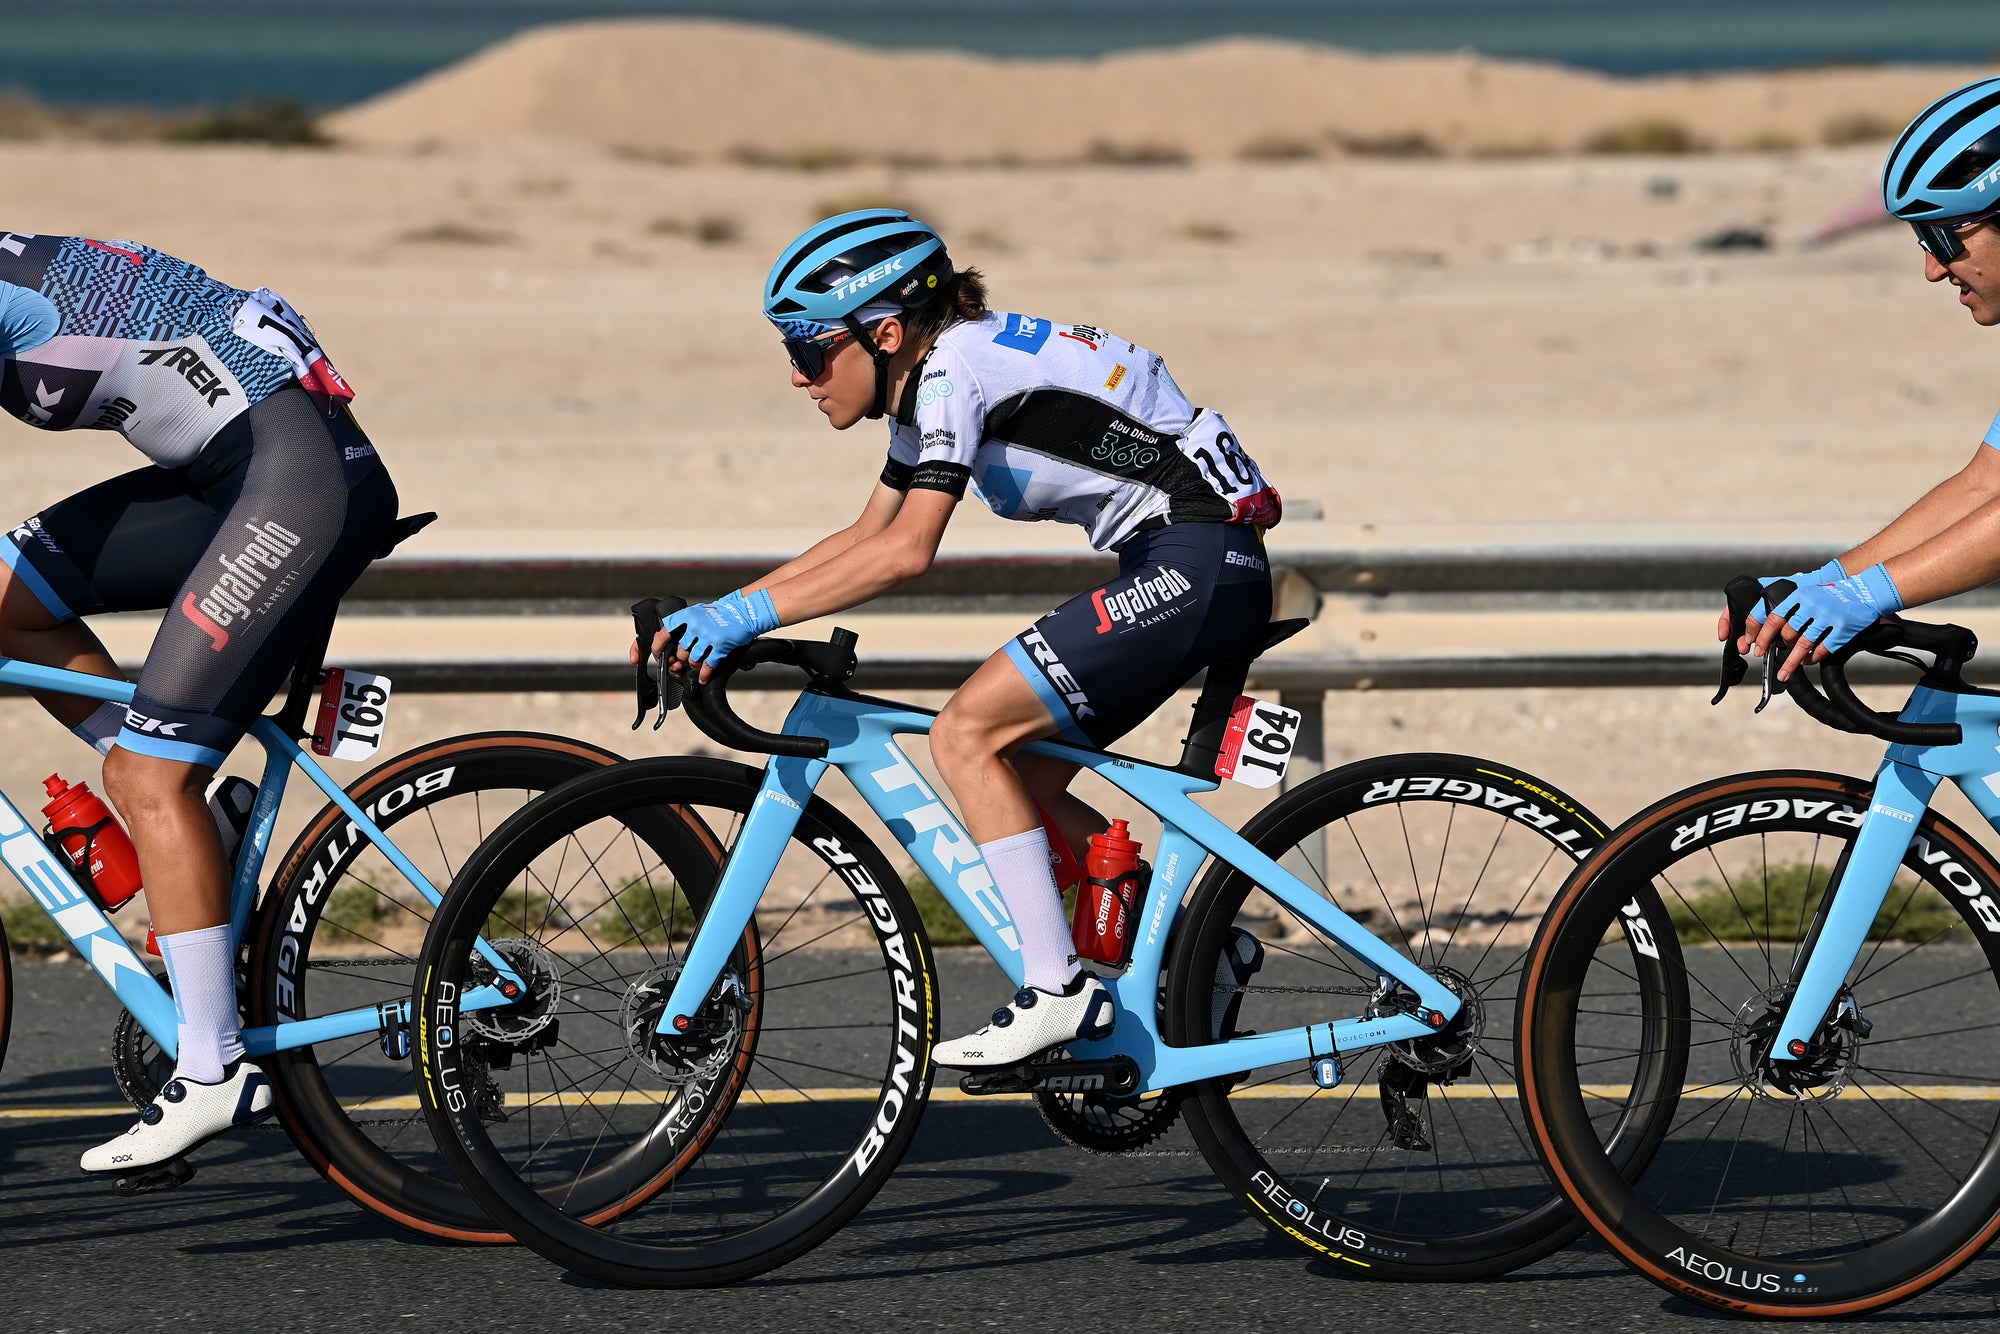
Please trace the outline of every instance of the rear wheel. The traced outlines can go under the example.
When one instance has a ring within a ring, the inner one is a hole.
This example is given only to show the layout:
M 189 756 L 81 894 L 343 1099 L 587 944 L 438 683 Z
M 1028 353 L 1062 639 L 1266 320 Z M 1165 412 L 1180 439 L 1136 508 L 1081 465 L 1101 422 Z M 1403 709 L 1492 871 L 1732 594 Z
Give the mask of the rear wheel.
M 761 773 L 732 762 L 681 757 L 638 761 L 582 779 L 524 809 L 482 847 L 455 884 L 426 943 L 417 998 L 420 1091 L 435 1134 L 459 1177 L 502 1226 L 555 1263 L 609 1283 L 662 1288 L 730 1283 L 790 1261 L 829 1236 L 866 1204 L 902 1157 L 928 1094 L 939 1001 L 922 925 L 895 871 L 855 825 L 819 797 L 808 800 L 763 889 L 758 912 L 683 1037 L 658 1033 L 659 1018 L 727 860 L 759 798 Z M 459 997 L 484 978 L 473 944 L 479 937 L 533 971 L 525 996 L 505 1008 L 461 1012 Z M 722 847 L 694 846 L 667 809 L 687 811 Z
M 329 804 L 299 836 L 276 872 L 252 929 L 250 1023 L 274 1024 L 361 1007 L 399 1006 L 408 999 L 432 907 L 335 806 Z M 394 1022 L 377 1031 L 275 1054 L 265 1062 L 275 1084 L 278 1119 L 308 1161 L 331 1183 L 368 1211 L 412 1231 L 463 1241 L 511 1242 L 456 1184 L 424 1126 L 409 1058 L 395 1046 L 408 1030 Z M 446 739 L 393 758 L 348 787 L 347 792 L 442 893 L 482 839 L 530 799 L 574 777 L 617 762 L 616 754 L 581 742 L 537 733 L 495 732 Z
M 1605 1241 L 1642 1275 L 1682 1297 L 1740 1314 L 1818 1319 L 1889 1305 L 1945 1279 L 2000 1235 L 2000 942 L 2000 867 L 1957 827 L 1932 812 L 1923 818 L 1839 995 L 1800 1060 L 1770 1061 L 1767 1050 L 1785 1009 L 1795 962 L 1831 886 L 1840 884 L 1872 797 L 1868 783 L 1826 774 L 1764 773 L 1723 780 L 1670 797 L 1621 827 L 1563 890 L 1534 942 L 1524 984 L 1523 1103 L 1561 1184 Z M 1607 1153 L 1607 1109 L 1640 1083 L 1665 1046 L 1679 1052 L 1685 1081 L 1660 1096 L 1679 1105 L 1649 1167 L 1634 1176 Z M 1660 946 L 1685 975 L 1676 1021 L 1662 1029 L 1639 1019 L 1625 939 L 1635 903 L 1663 904 L 1668 920 Z
M 1463 998 L 1459 1016 L 1437 1036 L 1344 1053 L 1341 1084 L 1322 1089 L 1303 1060 L 1187 1088 L 1182 1108 L 1198 1145 L 1226 1185 L 1274 1232 L 1348 1276 L 1404 1280 L 1457 1280 L 1497 1274 L 1541 1258 L 1578 1233 L 1581 1223 L 1552 1188 L 1533 1150 L 1515 1098 L 1514 1011 L 1520 960 L 1538 917 L 1580 858 L 1602 841 L 1602 825 L 1587 810 L 1548 784 L 1489 761 L 1439 754 L 1384 757 L 1322 774 L 1279 798 L 1244 827 L 1242 836 Z M 1376 974 L 1242 872 L 1218 862 L 1195 889 L 1173 958 L 1167 1018 L 1175 1045 L 1194 1045 L 1356 1016 L 1379 990 Z

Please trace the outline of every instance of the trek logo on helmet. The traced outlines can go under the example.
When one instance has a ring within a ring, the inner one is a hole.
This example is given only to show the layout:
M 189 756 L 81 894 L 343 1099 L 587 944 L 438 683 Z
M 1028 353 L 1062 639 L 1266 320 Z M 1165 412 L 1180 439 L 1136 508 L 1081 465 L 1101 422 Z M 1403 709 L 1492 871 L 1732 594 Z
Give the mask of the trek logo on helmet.
M 880 281 L 902 270 L 907 258 L 906 254 L 899 254 L 867 271 L 854 277 L 831 289 L 831 295 L 837 300 L 845 300 Z

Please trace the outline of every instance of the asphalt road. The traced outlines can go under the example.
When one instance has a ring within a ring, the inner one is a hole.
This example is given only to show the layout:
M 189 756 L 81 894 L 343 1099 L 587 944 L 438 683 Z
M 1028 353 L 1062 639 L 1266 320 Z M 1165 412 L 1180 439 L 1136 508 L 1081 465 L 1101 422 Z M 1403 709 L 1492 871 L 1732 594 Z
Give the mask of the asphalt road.
M 260 1130 L 209 1147 L 187 1187 L 128 1203 L 74 1170 L 78 1152 L 124 1125 L 125 1116 L 0 1118 L 0 1305 L 7 1330 L 374 1329 L 416 1324 L 435 1330 L 514 1328 L 952 1328 L 1032 1324 L 1039 1328 L 1514 1330 L 1711 1328 L 1722 1318 L 1677 1301 L 1631 1276 L 1595 1242 L 1583 1241 L 1529 1270 L 1481 1285 L 1428 1286 L 1367 1283 L 1339 1277 L 1271 1240 L 1217 1187 L 1181 1129 L 1145 1155 L 1116 1159 L 1086 1155 L 1058 1143 L 1029 1105 L 937 1102 L 896 1178 L 855 1222 L 803 1261 L 734 1289 L 674 1293 L 617 1291 L 569 1277 L 521 1248 L 464 1248 L 412 1241 L 355 1210 L 297 1159 L 281 1133 Z M 76 963 L 17 964 L 14 1040 L 0 1075 L 0 1110 L 111 1106 L 119 1101 L 107 1064 L 113 1011 L 93 976 Z M 1864 1323 L 1954 1326 L 2000 1319 L 2000 1260 L 1987 1257 L 1940 1289 Z M 973 986 L 951 986 L 958 1010 L 981 998 Z

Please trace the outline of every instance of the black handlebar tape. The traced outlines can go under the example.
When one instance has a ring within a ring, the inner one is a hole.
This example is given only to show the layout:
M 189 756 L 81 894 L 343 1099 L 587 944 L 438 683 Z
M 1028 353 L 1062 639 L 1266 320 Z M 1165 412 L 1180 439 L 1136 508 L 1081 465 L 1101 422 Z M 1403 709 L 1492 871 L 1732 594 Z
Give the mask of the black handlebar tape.
M 830 747 L 826 738 L 797 736 L 759 731 L 735 714 L 727 699 L 727 685 L 736 673 L 769 662 L 800 665 L 799 645 L 793 640 L 758 639 L 731 654 L 707 681 L 690 685 L 685 702 L 690 720 L 710 738 L 732 749 L 811 759 L 824 758 Z
M 1957 723 L 1920 724 L 1901 721 L 1893 714 L 1870 709 L 1855 693 L 1845 677 L 1845 662 L 1856 653 L 1905 646 L 1906 636 L 1899 633 L 1904 624 L 1893 619 L 1880 621 L 1826 661 L 1821 668 L 1821 685 L 1834 709 L 1858 725 L 1853 729 L 1896 744 L 1919 746 L 1952 746 L 1963 742 L 1963 728 Z

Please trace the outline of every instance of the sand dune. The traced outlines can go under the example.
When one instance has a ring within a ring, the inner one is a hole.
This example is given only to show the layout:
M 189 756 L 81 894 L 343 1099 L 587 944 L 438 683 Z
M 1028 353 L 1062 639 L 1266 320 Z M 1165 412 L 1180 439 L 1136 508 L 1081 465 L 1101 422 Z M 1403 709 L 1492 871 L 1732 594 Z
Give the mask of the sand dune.
M 944 51 L 874 51 L 781 29 L 708 21 L 636 20 L 580 23 L 533 30 L 401 89 L 331 117 L 330 130 L 348 142 L 389 147 L 530 137 L 577 140 L 699 160 L 748 152 L 799 159 L 836 152 L 945 161 L 1061 160 L 1154 147 L 1201 158 L 1233 157 L 1254 144 L 1331 150 L 1339 142 L 1417 135 L 1455 154 L 1575 148 L 1599 131 L 1651 117 L 1666 118 L 1722 148 L 1778 139 L 1817 143 L 1835 119 L 1861 117 L 1897 126 L 1943 89 L 1981 74 L 1977 68 L 1898 67 L 1620 79 L 1550 65 L 1461 55 L 1372 56 L 1291 42 L 1235 40 L 1088 60 L 1001 60 Z

